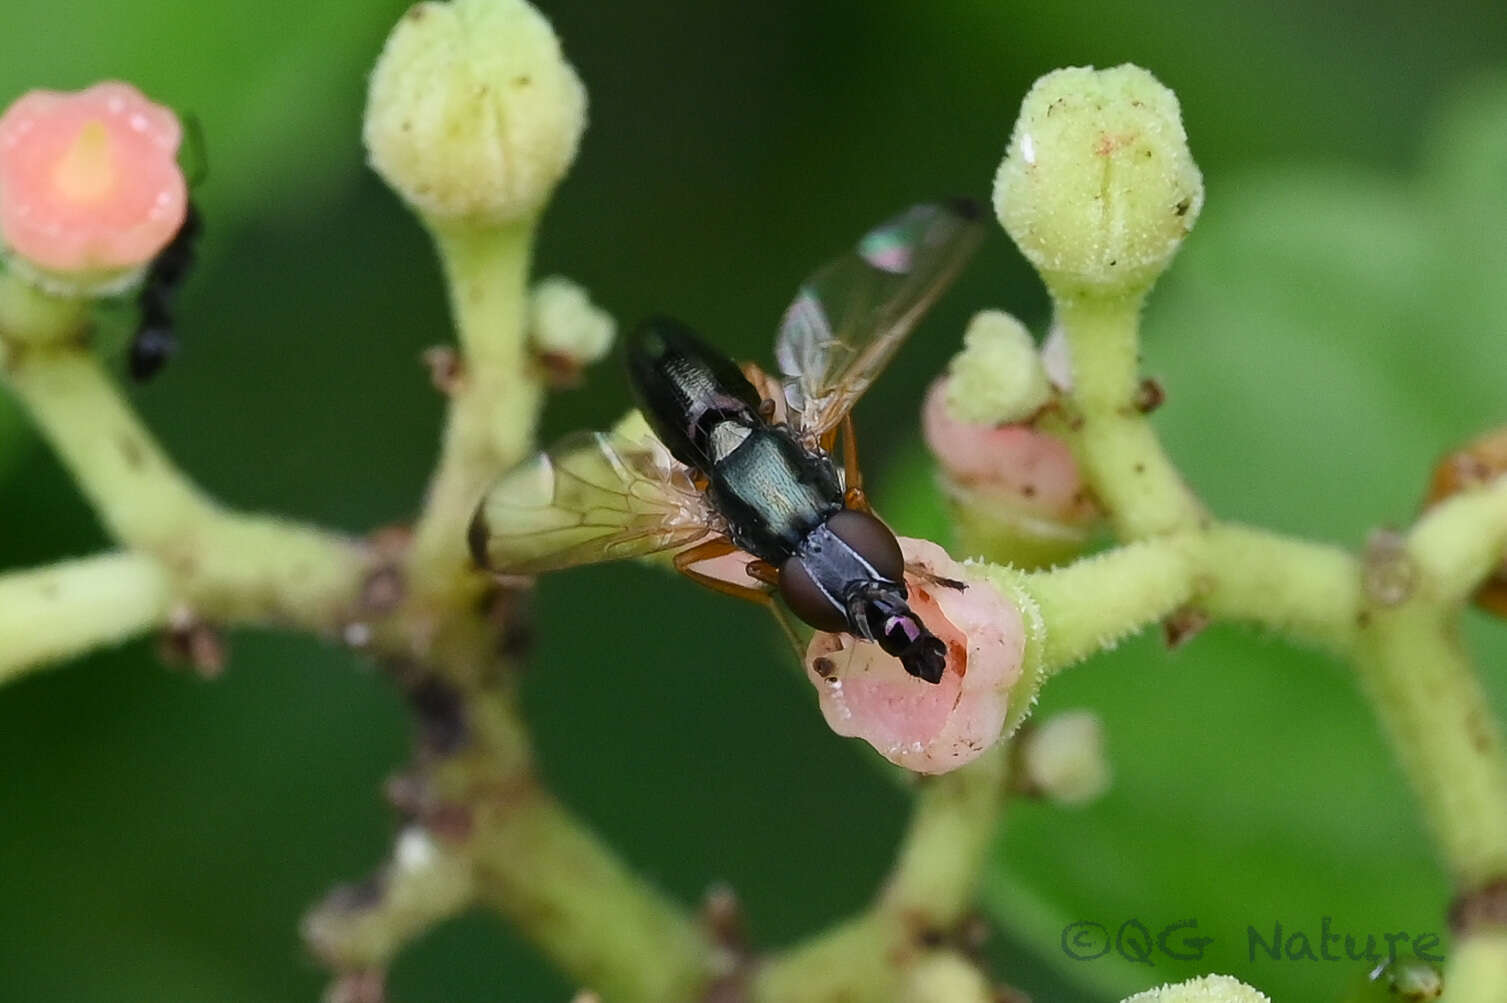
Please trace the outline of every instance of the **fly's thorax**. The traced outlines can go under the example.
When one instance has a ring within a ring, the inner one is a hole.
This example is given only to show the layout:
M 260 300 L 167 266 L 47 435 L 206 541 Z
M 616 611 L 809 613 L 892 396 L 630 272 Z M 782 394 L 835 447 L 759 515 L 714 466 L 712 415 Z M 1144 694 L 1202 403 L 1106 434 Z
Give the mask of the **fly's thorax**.
M 738 367 L 679 322 L 666 318 L 654 318 L 639 326 L 626 342 L 625 359 L 632 390 L 648 424 L 677 460 L 710 476 L 713 459 L 707 452 L 706 436 L 718 422 L 730 419 L 750 424 L 757 423 L 761 398 Z
M 793 555 L 781 566 L 781 589 L 786 602 L 797 616 L 818 629 L 849 632 L 867 638 L 872 638 L 860 611 L 868 595 L 893 595 L 903 603 L 907 594 L 903 578 L 904 563 L 897 540 L 884 524 L 868 513 L 851 510 L 836 511 L 806 534 Z
M 776 566 L 793 554 L 811 532 L 842 508 L 842 484 L 829 459 L 810 453 L 783 429 L 758 423 L 749 427 L 726 421 L 712 428 L 707 435 L 708 445 L 719 450 L 710 477 L 709 496 L 715 508 L 728 520 L 735 543 Z

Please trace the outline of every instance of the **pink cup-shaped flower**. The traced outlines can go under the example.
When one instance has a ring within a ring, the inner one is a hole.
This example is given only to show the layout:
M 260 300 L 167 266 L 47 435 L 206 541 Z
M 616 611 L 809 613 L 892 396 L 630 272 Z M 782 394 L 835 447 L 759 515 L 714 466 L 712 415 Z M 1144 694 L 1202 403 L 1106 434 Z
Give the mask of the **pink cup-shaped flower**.
M 943 488 L 950 499 L 959 541 L 971 551 L 1027 568 L 1049 566 L 1077 555 L 1088 546 L 1102 514 L 1065 443 L 1028 423 L 994 425 L 961 421 L 948 410 L 946 377 L 933 383 L 922 408 L 922 435 L 941 467 Z
M 16 100 L 0 118 L 0 239 L 12 255 L 41 270 L 68 275 L 114 273 L 143 266 L 161 251 L 182 225 L 187 207 L 187 186 L 176 159 L 182 131 L 175 113 L 146 99 L 133 85 L 107 81 L 76 93 L 35 90 Z
M 909 675 L 897 659 L 883 652 L 878 645 L 846 634 L 817 633 L 809 644 L 805 664 L 827 723 L 837 734 L 862 738 L 893 763 L 920 773 L 946 773 L 977 758 L 1000 738 L 1010 715 L 1010 689 L 1022 676 L 1028 630 L 1020 608 L 973 568 L 954 562 L 942 549 L 929 541 L 901 538 L 911 608 L 948 648 L 947 664 L 941 682 L 933 684 Z M 964 582 L 963 590 L 926 576 Z
M 989 489 L 997 494 L 1012 496 L 1019 504 L 1041 514 L 1078 523 L 1096 513 L 1073 456 L 1063 442 L 1027 424 L 986 425 L 961 421 L 951 415 L 946 405 L 946 378 L 934 381 L 923 404 L 922 423 L 924 439 L 948 476 L 962 485 Z

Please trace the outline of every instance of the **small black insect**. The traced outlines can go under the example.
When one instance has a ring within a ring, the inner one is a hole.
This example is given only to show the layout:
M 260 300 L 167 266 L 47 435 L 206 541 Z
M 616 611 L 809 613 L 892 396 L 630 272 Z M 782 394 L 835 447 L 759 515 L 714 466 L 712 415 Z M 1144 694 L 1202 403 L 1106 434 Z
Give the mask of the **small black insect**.
M 190 199 L 183 223 L 177 232 L 150 265 L 138 295 L 140 319 L 128 350 L 128 367 L 132 378 L 138 382 L 146 382 L 156 375 L 178 350 L 179 344 L 173 321 L 173 302 L 196 257 L 196 246 L 202 230 L 202 220 L 196 205 Z
M 504 476 L 485 497 L 470 529 L 477 562 L 503 574 L 526 574 L 674 549 L 676 568 L 700 584 L 772 607 L 776 593 L 796 617 L 819 630 L 848 633 L 879 644 L 913 675 L 936 684 L 946 668 L 946 647 L 909 608 L 903 555 L 894 534 L 871 511 L 862 490 L 850 412 L 929 305 L 955 276 L 983 233 L 971 202 L 918 205 L 862 237 L 855 249 L 808 278 L 785 315 L 774 351 L 783 376 L 774 380 L 752 365 L 739 367 L 675 320 L 650 319 L 628 340 L 628 377 L 652 435 L 577 433 Z M 740 567 L 732 577 L 703 569 L 706 563 L 732 555 Z M 840 468 L 831 458 L 840 433 L 844 457 Z
M 174 323 L 174 301 L 196 259 L 197 245 L 203 230 L 202 216 L 191 197 L 187 204 L 184 220 L 173 237 L 149 265 L 138 295 L 139 322 L 128 348 L 128 369 L 135 382 L 146 382 L 155 376 L 177 352 L 179 345 Z M 199 162 L 187 184 L 190 189 L 196 188 L 207 178 L 208 170 L 202 129 L 196 116 L 185 116 L 183 121 L 188 148 Z

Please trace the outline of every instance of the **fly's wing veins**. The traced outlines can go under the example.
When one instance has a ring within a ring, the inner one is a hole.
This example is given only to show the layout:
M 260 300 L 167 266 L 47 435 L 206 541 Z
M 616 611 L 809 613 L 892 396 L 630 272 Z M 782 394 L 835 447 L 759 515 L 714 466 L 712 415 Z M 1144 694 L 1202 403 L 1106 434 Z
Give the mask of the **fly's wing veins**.
M 849 253 L 825 265 L 804 283 L 783 318 L 774 353 L 783 377 L 784 398 L 795 428 L 811 445 L 838 425 L 887 364 L 917 322 L 960 271 L 984 235 L 978 205 L 964 200 L 916 205 L 866 234 Z
M 469 539 L 477 563 L 499 574 L 528 575 L 584 564 L 631 558 L 684 547 L 720 529 L 720 519 L 691 482 L 688 471 L 649 433 L 638 439 L 622 433 L 579 432 L 568 436 L 502 476 L 486 493 L 473 519 Z

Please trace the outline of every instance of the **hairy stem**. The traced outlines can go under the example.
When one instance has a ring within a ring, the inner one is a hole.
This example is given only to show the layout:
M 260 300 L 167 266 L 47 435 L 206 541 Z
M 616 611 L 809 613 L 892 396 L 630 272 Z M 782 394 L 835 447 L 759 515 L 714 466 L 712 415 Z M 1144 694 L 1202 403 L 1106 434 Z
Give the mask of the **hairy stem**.
M 1079 298 L 1057 303 L 1057 319 L 1066 333 L 1071 356 L 1073 384 L 1068 437 L 1088 481 L 1109 512 L 1118 537 L 1127 541 L 1195 526 L 1204 518 L 1203 510 L 1166 455 L 1150 423 L 1135 405 L 1140 382 L 1138 344 L 1139 297 L 1106 300 Z
M 167 577 L 157 563 L 139 554 L 119 553 L 63 562 L 40 569 L 0 574 L 0 685 L 29 670 L 84 653 L 94 648 L 117 643 L 167 622 L 173 600 Z
M 1361 680 L 1419 799 L 1456 885 L 1466 892 L 1507 874 L 1507 761 L 1501 729 L 1460 641 L 1456 594 L 1468 591 L 1499 559 L 1456 560 L 1451 557 L 1450 539 L 1500 540 L 1507 527 L 1507 486 L 1498 482 L 1439 506 L 1417 529 L 1402 554 L 1389 557 L 1388 580 L 1375 587 L 1363 612 L 1355 654 Z
M 1338 547 L 1297 539 L 1240 524 L 1218 523 L 1203 534 L 1205 581 L 1199 603 L 1212 617 L 1257 624 L 1338 653 L 1350 650 L 1361 605 L 1359 561 L 1351 554 Z
M 1132 543 L 1076 562 L 1063 568 L 1028 575 L 1028 589 L 1037 602 L 1046 625 L 1043 658 L 1047 675 L 1116 643 L 1188 602 L 1194 595 L 1198 580 L 1200 535 L 1187 533 Z
M 434 236 L 444 267 L 463 359 L 461 374 L 453 393 L 440 463 L 429 490 L 426 506 L 417 523 L 409 566 L 411 579 L 420 590 L 439 599 L 456 590 L 475 592 L 480 579 L 466 549 L 466 529 L 484 490 L 500 472 L 523 458 L 533 447 L 543 388 L 528 345 L 526 328 L 528 285 L 534 220 L 487 229 L 434 227 Z
M 1507 929 L 1492 929 L 1472 932 L 1455 939 L 1445 971 L 1444 981 L 1448 1003 L 1495 1003 L 1507 997 Z
M 835 1000 L 882 1003 L 897 999 L 906 974 L 962 920 L 975 894 L 1001 815 L 1007 788 L 1008 743 L 1002 742 L 976 761 L 955 772 L 921 781 L 912 819 L 889 879 L 872 908 L 761 965 L 752 988 L 752 999 L 764 1003 L 828 1003 Z
M 5 371 L 5 381 L 25 405 L 116 541 L 155 558 L 175 588 L 198 614 L 214 619 L 286 622 L 324 633 L 339 628 L 355 602 L 369 558 L 363 547 L 348 539 L 275 518 L 243 515 L 223 509 L 182 475 L 123 400 L 96 360 L 78 343 L 60 343 L 25 348 Z

